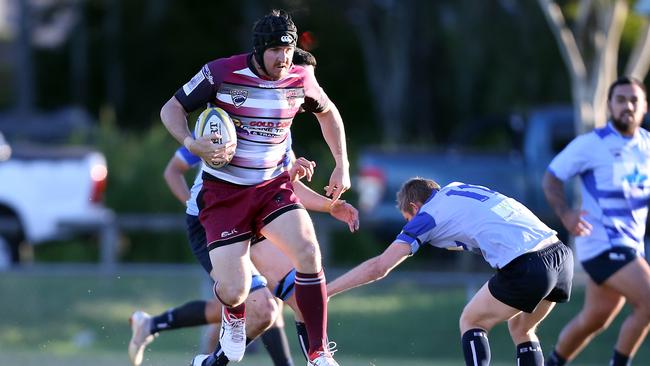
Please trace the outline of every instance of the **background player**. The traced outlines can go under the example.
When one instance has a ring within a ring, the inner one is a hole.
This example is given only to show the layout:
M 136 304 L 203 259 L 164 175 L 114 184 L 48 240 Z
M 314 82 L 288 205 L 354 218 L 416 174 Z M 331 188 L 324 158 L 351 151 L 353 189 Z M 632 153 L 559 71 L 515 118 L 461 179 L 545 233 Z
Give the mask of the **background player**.
M 568 231 L 574 235 L 578 259 L 588 275 L 583 308 L 562 330 L 554 350 L 547 360 L 549 366 L 563 365 L 574 358 L 600 331 L 607 328 L 622 308 L 627 299 L 634 308 L 622 325 L 609 365 L 616 366 L 628 365 L 647 333 L 650 322 L 650 268 L 645 259 L 644 237 L 650 191 L 650 134 L 640 126 L 647 111 L 646 91 L 642 81 L 623 76 L 610 86 L 607 100 L 610 119 L 606 126 L 575 138 L 551 163 L 543 179 L 543 187 L 547 200 Z M 582 209 L 578 210 L 570 209 L 565 196 L 564 182 L 577 174 L 581 179 Z

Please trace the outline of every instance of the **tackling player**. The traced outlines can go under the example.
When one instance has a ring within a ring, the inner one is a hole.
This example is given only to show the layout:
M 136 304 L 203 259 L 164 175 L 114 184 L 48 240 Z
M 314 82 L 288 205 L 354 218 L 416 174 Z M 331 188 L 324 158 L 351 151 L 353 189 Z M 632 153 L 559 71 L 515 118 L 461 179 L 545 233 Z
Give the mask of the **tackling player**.
M 513 199 L 485 187 L 455 182 L 441 188 L 437 183 L 428 179 L 414 178 L 404 183 L 397 195 L 398 208 L 408 222 L 395 240 L 382 254 L 364 262 L 328 284 L 328 294 L 332 296 L 343 291 L 383 278 L 395 267 L 424 245 L 456 250 L 467 250 L 481 255 L 497 272 L 474 296 L 465 307 L 460 317 L 460 330 L 466 366 L 489 366 L 491 356 L 487 333 L 498 323 L 507 321 L 509 330 L 516 347 L 517 366 L 543 366 L 543 356 L 538 338 L 535 333 L 536 327 L 549 313 L 557 302 L 565 302 L 569 300 L 573 270 L 573 260 L 571 250 L 556 238 L 556 232 L 550 229 L 522 204 Z

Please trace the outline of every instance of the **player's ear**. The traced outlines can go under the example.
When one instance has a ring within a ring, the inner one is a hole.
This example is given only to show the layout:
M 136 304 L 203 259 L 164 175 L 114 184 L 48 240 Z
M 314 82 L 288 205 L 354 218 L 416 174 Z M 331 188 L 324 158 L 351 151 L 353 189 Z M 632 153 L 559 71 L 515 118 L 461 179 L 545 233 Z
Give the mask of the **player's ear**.
M 418 211 L 421 206 L 422 205 L 416 202 L 409 202 L 409 213 L 414 216 L 416 215 Z

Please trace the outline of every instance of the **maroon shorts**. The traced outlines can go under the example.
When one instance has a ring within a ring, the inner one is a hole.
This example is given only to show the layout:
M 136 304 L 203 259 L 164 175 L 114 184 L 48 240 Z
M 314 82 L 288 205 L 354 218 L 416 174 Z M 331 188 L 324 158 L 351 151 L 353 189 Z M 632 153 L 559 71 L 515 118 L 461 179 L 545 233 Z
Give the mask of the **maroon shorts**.
M 303 208 L 294 192 L 288 173 L 286 172 L 275 178 L 252 186 L 238 185 L 218 179 L 206 173 L 203 173 L 203 186 L 197 198 L 197 202 L 200 211 L 199 219 L 206 232 L 206 240 L 209 250 L 222 246 L 260 237 L 260 229 L 283 213 L 293 209 Z

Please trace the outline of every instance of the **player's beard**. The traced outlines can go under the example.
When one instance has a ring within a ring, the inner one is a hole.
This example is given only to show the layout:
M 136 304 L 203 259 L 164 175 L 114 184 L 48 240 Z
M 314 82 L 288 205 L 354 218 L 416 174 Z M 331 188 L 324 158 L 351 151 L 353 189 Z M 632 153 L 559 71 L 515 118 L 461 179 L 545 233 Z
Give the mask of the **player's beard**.
M 630 111 L 622 111 L 618 117 L 613 117 L 612 122 L 615 128 L 620 132 L 624 134 L 633 134 L 639 124 L 635 119 L 634 113 Z

